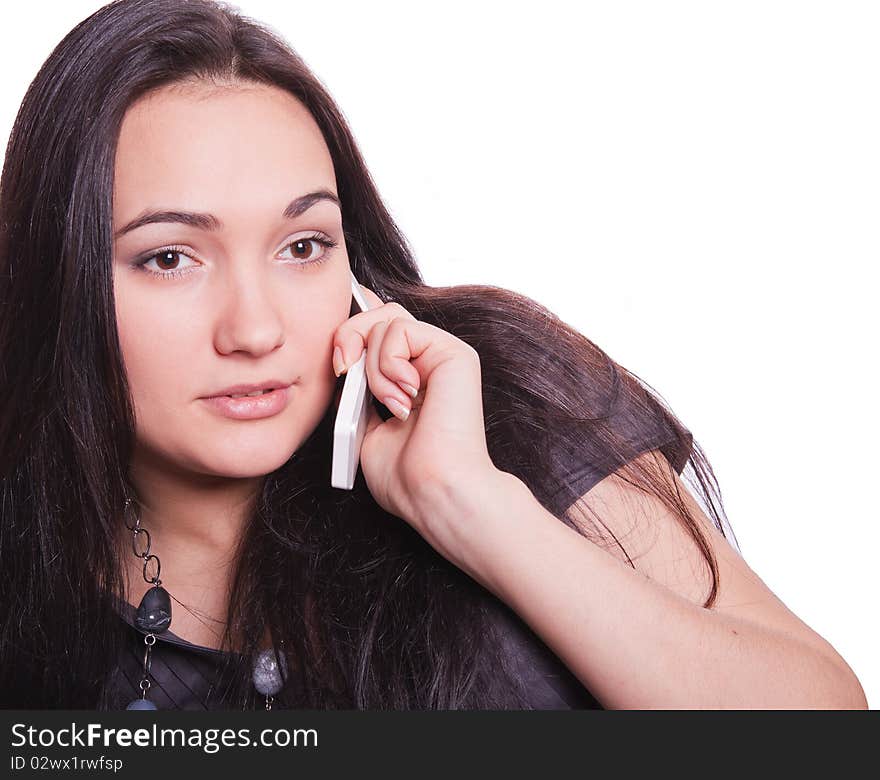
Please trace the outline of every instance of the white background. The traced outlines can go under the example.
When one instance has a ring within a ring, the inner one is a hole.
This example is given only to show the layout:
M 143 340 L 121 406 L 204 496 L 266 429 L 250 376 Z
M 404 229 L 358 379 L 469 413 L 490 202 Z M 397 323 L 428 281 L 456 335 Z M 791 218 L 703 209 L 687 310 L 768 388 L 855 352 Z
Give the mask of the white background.
M 838 650 L 859 676 L 872 709 L 880 706 L 880 657 L 875 559 L 880 541 L 876 495 L 878 423 L 875 295 L 880 197 L 879 5 L 869 2 L 573 2 L 305 3 L 247 0 L 236 7 L 280 32 L 305 59 L 340 104 L 392 213 L 413 245 L 428 284 L 486 283 L 518 290 L 543 303 L 656 388 L 703 445 L 719 480 L 728 514 L 747 562 L 785 603 Z M 27 85 L 57 41 L 102 3 L 66 0 L 4 7 L 0 21 L 0 136 L 4 143 Z

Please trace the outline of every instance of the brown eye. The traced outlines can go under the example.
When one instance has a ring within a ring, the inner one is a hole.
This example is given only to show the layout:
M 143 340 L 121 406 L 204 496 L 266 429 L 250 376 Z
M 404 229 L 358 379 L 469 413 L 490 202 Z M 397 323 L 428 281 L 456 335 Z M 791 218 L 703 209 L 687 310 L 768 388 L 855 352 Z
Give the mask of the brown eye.
M 176 278 L 185 275 L 195 268 L 197 264 L 185 251 L 183 247 L 166 247 L 132 264 L 138 269 L 157 278 L 164 279 Z M 181 259 L 190 260 L 191 264 L 188 268 L 185 264 L 181 266 Z M 150 267 L 154 263 L 156 270 Z
M 179 256 L 181 253 L 175 250 L 167 250 L 155 256 L 158 265 L 161 270 L 173 270 L 179 262 Z
M 309 246 L 318 243 L 313 239 L 301 239 L 290 244 L 293 256 L 300 260 L 309 260 L 314 252 L 309 249 Z
M 289 251 L 291 257 L 294 261 L 293 265 L 314 266 L 326 260 L 331 254 L 337 243 L 328 237 L 321 235 L 313 235 L 298 239 L 290 243 L 285 247 L 285 251 Z

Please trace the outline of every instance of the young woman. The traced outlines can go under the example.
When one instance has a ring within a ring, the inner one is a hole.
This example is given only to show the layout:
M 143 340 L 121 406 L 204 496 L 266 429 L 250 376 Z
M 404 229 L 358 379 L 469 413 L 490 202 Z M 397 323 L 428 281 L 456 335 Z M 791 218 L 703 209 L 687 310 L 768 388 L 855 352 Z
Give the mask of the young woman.
M 0 202 L 0 702 L 14 708 L 539 708 L 866 707 L 860 684 L 841 656 L 770 592 L 726 539 L 720 497 L 711 468 L 690 433 L 649 386 L 534 301 L 497 287 L 430 288 L 424 284 L 404 238 L 385 209 L 342 114 L 287 43 L 220 3 L 126 0 L 106 5 L 71 31 L 47 59 L 25 97 L 8 142 Z M 376 397 L 353 491 L 330 487 L 332 428 L 344 373 L 365 351 L 369 390 Z M 352 272 L 372 308 L 352 315 Z

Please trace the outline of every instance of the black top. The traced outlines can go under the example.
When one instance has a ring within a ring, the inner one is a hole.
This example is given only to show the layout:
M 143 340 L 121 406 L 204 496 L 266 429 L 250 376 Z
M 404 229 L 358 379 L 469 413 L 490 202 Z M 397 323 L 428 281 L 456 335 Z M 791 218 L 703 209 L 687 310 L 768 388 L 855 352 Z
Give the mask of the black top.
M 514 668 L 528 691 L 530 707 L 534 709 L 603 709 L 599 703 L 562 662 L 515 612 L 486 590 L 490 614 L 499 627 L 503 645 Z M 229 708 L 217 702 L 216 690 L 209 706 L 205 703 L 215 683 L 217 672 L 225 654 L 221 651 L 195 645 L 168 631 L 158 635 L 151 657 L 151 686 L 147 696 L 160 709 L 202 710 Z M 126 603 L 119 614 L 131 626 L 132 642 L 121 662 L 113 697 L 123 705 L 141 696 L 138 685 L 141 678 L 144 650 L 143 633 L 134 626 L 135 607 Z M 683 428 L 686 444 L 664 424 L 649 430 L 641 427 L 639 436 L 633 436 L 629 458 L 658 447 L 680 475 L 688 459 L 692 443 L 690 432 Z M 575 492 L 581 495 L 622 464 L 616 461 L 596 459 L 586 466 L 580 458 L 577 470 L 566 477 L 574 482 Z M 277 701 L 278 709 L 284 706 L 282 693 Z
M 490 613 L 500 626 L 503 646 L 529 693 L 530 706 L 534 709 L 602 709 L 599 703 L 568 669 L 512 610 L 488 593 L 491 601 Z M 151 653 L 150 686 L 147 696 L 160 710 L 172 709 L 191 710 L 228 709 L 218 698 L 215 690 L 211 701 L 207 703 L 224 655 L 222 651 L 189 643 L 168 630 L 159 635 Z M 123 705 L 141 696 L 138 685 L 141 679 L 144 649 L 143 634 L 134 624 L 135 607 L 126 603 L 122 617 L 131 627 L 132 641 L 121 661 L 113 697 Z M 285 707 L 283 698 L 275 703 L 276 708 Z M 289 681 L 294 684 L 295 675 Z

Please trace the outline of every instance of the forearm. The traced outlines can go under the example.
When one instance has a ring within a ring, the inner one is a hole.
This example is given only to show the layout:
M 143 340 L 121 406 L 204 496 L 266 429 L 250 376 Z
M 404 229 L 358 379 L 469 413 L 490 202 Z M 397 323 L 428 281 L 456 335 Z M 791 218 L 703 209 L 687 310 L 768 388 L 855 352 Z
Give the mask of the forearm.
M 848 673 L 831 659 L 797 639 L 744 620 L 697 605 L 624 564 L 564 524 L 543 508 L 524 483 L 500 471 L 496 479 L 470 480 L 467 492 L 447 487 L 434 505 L 432 526 L 446 528 L 444 545 L 454 562 L 511 607 L 520 615 L 607 709 L 790 708 L 830 708 L 858 706 Z

